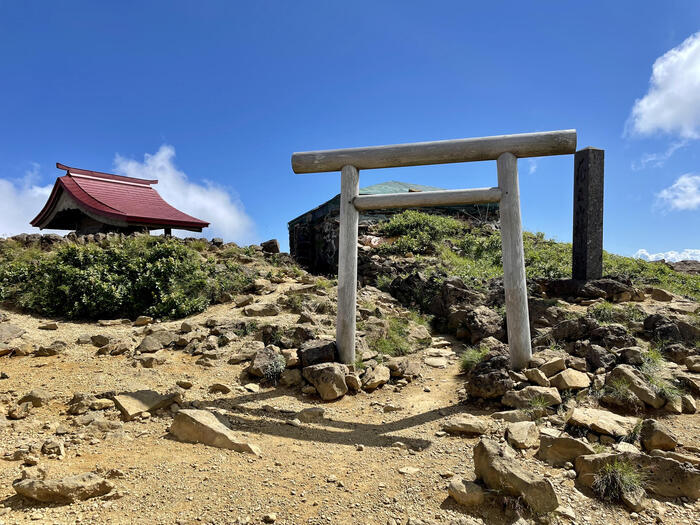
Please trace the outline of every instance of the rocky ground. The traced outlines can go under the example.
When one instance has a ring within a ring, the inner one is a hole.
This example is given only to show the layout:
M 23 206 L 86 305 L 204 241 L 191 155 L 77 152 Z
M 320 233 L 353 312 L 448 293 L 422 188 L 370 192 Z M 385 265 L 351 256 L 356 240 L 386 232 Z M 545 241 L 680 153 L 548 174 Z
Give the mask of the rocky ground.
M 0 312 L 0 463 L 0 523 L 366 523 L 370 524 L 473 523 L 700 523 L 700 416 L 694 411 L 700 392 L 700 366 L 693 318 L 699 305 L 662 291 L 614 291 L 616 305 L 635 304 L 645 319 L 626 325 L 596 322 L 584 314 L 599 301 L 576 289 L 579 300 L 559 300 L 535 320 L 535 353 L 527 371 L 508 372 L 503 326 L 487 306 L 461 310 L 448 334 L 431 333 L 390 295 L 368 286 L 359 291 L 359 363 L 347 368 L 334 362 L 334 285 L 298 271 L 274 273 L 269 279 L 258 279 L 248 293 L 185 320 L 161 322 L 146 318 L 85 324 L 38 318 L 4 308 Z M 623 502 L 603 502 L 590 490 L 596 473 L 613 460 L 626 461 L 645 473 L 645 492 L 627 491 Z M 413 353 L 399 359 L 376 354 L 376 340 L 389 339 L 396 318 Z M 661 334 L 663 356 L 649 369 L 650 341 Z M 478 348 L 471 371 L 459 359 Z M 265 271 L 267 262 L 261 255 L 245 262 Z

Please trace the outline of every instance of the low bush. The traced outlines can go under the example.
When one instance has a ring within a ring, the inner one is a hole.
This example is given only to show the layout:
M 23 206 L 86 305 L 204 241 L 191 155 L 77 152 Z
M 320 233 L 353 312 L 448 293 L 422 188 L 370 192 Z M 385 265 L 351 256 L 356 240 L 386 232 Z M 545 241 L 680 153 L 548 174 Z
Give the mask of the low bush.
M 64 244 L 54 251 L 37 253 L 30 259 L 19 249 L 3 249 L 0 255 L 0 299 L 23 309 L 43 315 L 80 319 L 128 317 L 133 318 L 142 315 L 164 318 L 178 318 L 200 312 L 225 293 L 236 293 L 253 281 L 237 264 L 227 260 L 220 263 L 207 259 L 190 245 L 178 239 L 145 236 L 107 240 L 101 244 Z

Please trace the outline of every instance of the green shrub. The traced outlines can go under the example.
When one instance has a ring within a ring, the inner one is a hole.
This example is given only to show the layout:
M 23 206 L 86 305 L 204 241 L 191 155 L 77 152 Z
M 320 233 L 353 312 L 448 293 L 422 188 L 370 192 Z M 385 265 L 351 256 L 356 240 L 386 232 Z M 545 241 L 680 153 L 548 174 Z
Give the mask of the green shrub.
M 621 500 L 623 494 L 635 491 L 643 487 L 643 478 L 642 474 L 637 467 L 630 462 L 617 459 L 605 465 L 595 474 L 592 486 L 592 490 L 596 496 L 605 501 L 612 502 Z
M 489 349 L 483 345 L 478 347 L 469 347 L 461 354 L 459 362 L 460 370 L 463 373 L 468 373 L 485 358 L 489 351 Z
M 51 252 L 44 252 L 30 261 L 23 257 L 3 255 L 0 259 L 0 299 L 11 302 L 24 309 L 44 315 L 80 319 L 125 317 L 134 318 L 141 314 L 164 318 L 178 318 L 200 312 L 224 293 L 235 293 L 251 282 L 251 278 L 244 273 L 240 267 L 228 260 L 223 266 L 205 259 L 190 246 L 177 239 L 157 237 L 141 236 L 106 241 L 102 244 L 66 244 Z
M 456 235 L 465 229 L 465 224 L 453 218 L 423 213 L 412 210 L 395 215 L 389 220 L 379 225 L 379 233 L 384 236 L 398 238 L 392 243 L 383 244 L 379 249 L 382 253 L 404 254 L 410 252 L 417 254 L 432 253 L 440 241 L 450 236 Z

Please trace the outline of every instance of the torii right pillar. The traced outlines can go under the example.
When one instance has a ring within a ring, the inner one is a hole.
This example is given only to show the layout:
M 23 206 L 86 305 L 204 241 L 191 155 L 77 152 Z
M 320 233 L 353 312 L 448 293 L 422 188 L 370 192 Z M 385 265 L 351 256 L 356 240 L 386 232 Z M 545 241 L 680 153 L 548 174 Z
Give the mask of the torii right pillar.
M 604 169 L 604 150 L 588 147 L 575 153 L 574 164 L 574 198 L 573 221 L 572 277 L 577 280 L 588 280 L 602 278 L 603 234 Z

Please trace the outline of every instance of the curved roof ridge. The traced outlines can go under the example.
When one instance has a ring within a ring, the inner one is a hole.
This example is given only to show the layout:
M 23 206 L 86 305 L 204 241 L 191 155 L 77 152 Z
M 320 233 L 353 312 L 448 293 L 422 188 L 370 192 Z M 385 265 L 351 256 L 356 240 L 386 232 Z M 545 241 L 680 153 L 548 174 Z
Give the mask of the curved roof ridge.
M 66 170 L 67 174 L 74 174 L 93 177 L 105 180 L 128 182 L 138 184 L 150 185 L 159 183 L 157 179 L 144 179 L 102 172 L 72 167 L 56 162 L 56 167 L 59 169 Z

